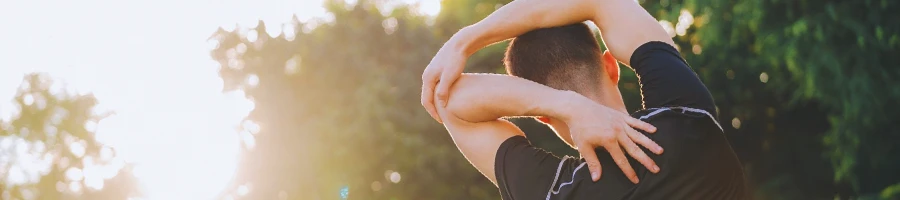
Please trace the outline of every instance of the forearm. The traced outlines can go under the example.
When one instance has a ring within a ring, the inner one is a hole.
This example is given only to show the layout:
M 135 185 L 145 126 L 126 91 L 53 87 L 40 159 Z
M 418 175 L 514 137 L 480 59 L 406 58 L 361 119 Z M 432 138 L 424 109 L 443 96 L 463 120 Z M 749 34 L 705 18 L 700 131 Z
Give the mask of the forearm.
M 583 104 L 594 102 L 574 92 L 558 90 L 530 81 L 512 76 L 493 74 L 463 74 L 454 84 L 450 91 L 450 97 L 447 107 L 448 112 L 459 119 L 470 122 L 482 122 L 495 120 L 502 117 L 519 116 L 547 116 L 565 121 L 577 115 L 578 108 L 588 106 Z
M 661 41 L 674 45 L 674 43 L 665 31 L 653 17 L 636 2 L 632 0 L 516 0 L 502 7 L 481 21 L 460 31 L 448 42 L 468 56 L 486 46 L 521 35 L 532 30 L 566 25 L 590 20 L 594 22 L 602 33 L 603 41 L 616 59 L 630 65 L 630 56 L 636 48 L 649 41 Z
M 450 42 L 458 48 L 464 51 L 466 55 L 470 55 L 486 46 L 518 36 L 535 29 L 552 27 L 571 24 L 581 22 L 592 19 L 593 15 L 592 11 L 586 8 L 593 4 L 592 0 L 515 0 L 497 10 L 481 21 L 471 26 L 465 28 L 451 38 Z

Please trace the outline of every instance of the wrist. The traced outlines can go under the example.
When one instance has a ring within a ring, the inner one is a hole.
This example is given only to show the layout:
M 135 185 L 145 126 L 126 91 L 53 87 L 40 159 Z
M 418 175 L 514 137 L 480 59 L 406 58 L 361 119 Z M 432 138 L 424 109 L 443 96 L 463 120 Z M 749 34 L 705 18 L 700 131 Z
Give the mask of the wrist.
M 569 122 L 573 119 L 579 118 L 577 117 L 581 115 L 581 113 L 587 105 L 586 103 L 590 103 L 591 100 L 576 92 L 572 91 L 560 91 L 561 100 L 558 105 L 554 106 L 557 113 L 554 117 L 559 119 L 565 122 Z
M 479 39 L 477 24 L 469 26 L 467 26 L 461 29 L 455 34 L 454 34 L 450 40 L 454 49 L 465 56 L 470 56 L 476 52 L 481 48 L 477 47 L 473 44 L 477 43 L 478 37 Z

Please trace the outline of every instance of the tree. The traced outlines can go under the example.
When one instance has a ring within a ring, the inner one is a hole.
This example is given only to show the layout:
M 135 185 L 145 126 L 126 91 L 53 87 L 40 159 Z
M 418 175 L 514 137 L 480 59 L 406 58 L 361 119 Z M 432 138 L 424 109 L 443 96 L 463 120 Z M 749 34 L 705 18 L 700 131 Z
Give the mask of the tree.
M 93 135 L 96 124 L 104 116 L 94 114 L 93 108 L 98 102 L 92 95 L 71 94 L 62 90 L 45 74 L 29 74 L 24 78 L 14 101 L 19 110 L 10 122 L 0 122 L 0 137 L 0 149 L 0 178 L 3 178 L 2 199 L 123 199 L 138 195 L 134 178 L 130 174 L 128 165 L 110 174 L 100 174 L 82 173 L 94 167 L 111 164 L 111 158 L 115 156 L 114 150 L 98 142 Z
M 900 150 L 895 144 L 900 135 L 897 113 L 885 112 L 884 108 L 899 99 L 900 60 L 895 56 L 900 48 L 900 26 L 890 20 L 900 17 L 895 11 L 900 7 L 896 1 L 818 1 L 814 2 L 778 0 L 760 1 L 660 0 L 641 3 L 659 19 L 682 23 L 682 19 L 694 19 L 686 27 L 693 27 L 675 37 L 687 59 L 713 92 L 721 112 L 720 119 L 727 123 L 731 119 L 744 128 L 729 130 L 731 137 L 743 151 L 742 158 L 765 199 L 805 197 L 873 197 L 889 185 L 900 182 L 900 174 L 893 170 L 900 166 L 900 161 L 886 159 Z M 698 15 L 686 18 L 684 13 Z M 823 160 L 831 164 L 823 166 Z
M 428 17 L 413 15 L 408 7 L 397 7 L 384 17 L 371 2 L 363 1 L 349 7 L 341 1 L 330 1 L 325 6 L 334 17 L 334 21 L 293 22 L 292 27 L 300 27 L 294 35 L 271 37 L 264 30 L 272 24 L 259 23 L 256 27 L 217 31 L 212 38 L 220 44 L 211 54 L 222 66 L 220 72 L 229 90 L 242 89 L 257 105 L 247 119 L 260 125 L 255 147 L 247 148 L 235 186 L 249 183 L 255 189 L 244 197 L 250 199 L 274 199 L 285 197 L 290 199 L 339 198 L 342 188 L 347 188 L 350 198 L 377 199 L 418 199 L 439 197 L 451 199 L 473 199 L 498 198 L 493 186 L 465 161 L 441 126 L 431 120 L 418 104 L 420 73 L 441 43 L 427 24 Z

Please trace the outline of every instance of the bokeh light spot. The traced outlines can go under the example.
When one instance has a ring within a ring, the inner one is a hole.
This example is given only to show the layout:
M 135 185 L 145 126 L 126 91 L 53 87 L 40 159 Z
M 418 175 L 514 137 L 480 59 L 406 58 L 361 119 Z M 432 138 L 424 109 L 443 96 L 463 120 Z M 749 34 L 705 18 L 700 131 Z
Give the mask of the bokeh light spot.
M 339 190 L 339 194 L 341 198 L 342 199 L 347 199 L 349 195 L 349 188 L 348 186 L 344 186 Z
M 381 182 L 377 181 L 375 181 L 371 183 L 371 189 L 375 192 L 377 192 L 381 190 L 382 189 L 382 185 Z
M 386 34 L 390 35 L 394 33 L 396 30 L 398 26 L 398 22 L 396 18 L 392 17 L 389 18 L 382 21 L 382 25 Z
M 394 183 L 396 183 L 400 182 L 401 178 L 401 176 L 398 172 L 395 172 L 391 173 L 390 177 L 390 181 Z
M 736 118 L 733 118 L 731 122 L 732 126 L 736 129 L 739 129 L 741 126 L 741 120 L 739 118 L 735 117 Z
M 676 34 L 674 27 L 674 25 L 670 22 L 666 20 L 660 20 L 659 23 L 667 33 L 670 37 L 674 37 Z
M 252 74 L 248 76 L 246 82 L 248 86 L 254 87 L 258 86 L 259 82 L 260 81 L 258 76 L 254 74 Z

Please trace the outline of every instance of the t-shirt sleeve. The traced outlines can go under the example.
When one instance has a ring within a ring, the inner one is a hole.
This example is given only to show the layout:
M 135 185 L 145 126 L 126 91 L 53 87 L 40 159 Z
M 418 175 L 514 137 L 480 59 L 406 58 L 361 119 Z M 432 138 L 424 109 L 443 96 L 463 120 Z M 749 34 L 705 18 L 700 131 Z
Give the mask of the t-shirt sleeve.
M 714 102 L 709 91 L 696 74 L 673 46 L 663 42 L 653 41 L 644 44 L 636 49 L 631 58 L 631 66 L 637 75 L 639 80 L 643 103 L 644 108 L 667 107 L 674 107 L 679 106 L 695 108 L 706 110 L 714 115 L 717 115 Z
M 496 178 L 502 199 L 507 200 L 530 199 L 542 199 L 546 196 L 562 160 L 548 152 L 534 146 L 523 136 L 515 136 L 508 139 L 501 144 L 498 150 L 495 160 L 495 170 Z

